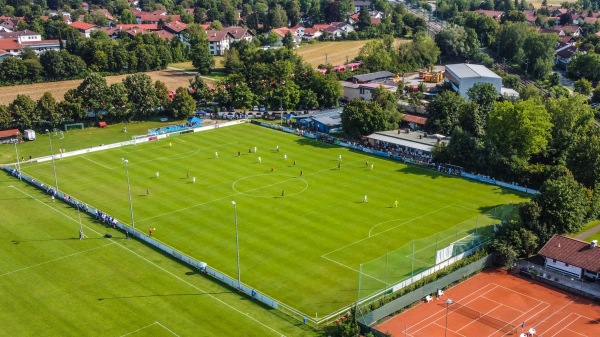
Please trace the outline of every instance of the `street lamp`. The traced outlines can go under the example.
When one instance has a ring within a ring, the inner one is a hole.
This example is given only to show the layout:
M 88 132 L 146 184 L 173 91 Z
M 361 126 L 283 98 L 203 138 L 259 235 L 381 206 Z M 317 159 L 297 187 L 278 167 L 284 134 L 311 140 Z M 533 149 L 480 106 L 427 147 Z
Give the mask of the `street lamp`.
M 446 337 L 448 328 L 448 313 L 450 304 L 454 303 L 453 302 L 451 299 L 447 299 L 446 302 L 447 307 L 446 314 L 446 321 L 445 332 L 444 336 Z
M 55 160 L 53 152 L 53 148 L 51 138 L 51 134 L 49 130 L 48 129 L 44 130 L 47 132 L 49 139 L 51 154 L 53 168 L 55 183 L 56 191 L 58 194 L 58 186 L 57 175 L 56 171 Z
M 132 202 L 131 190 L 129 177 L 128 170 L 128 160 L 123 158 L 120 159 L 125 163 L 126 173 L 126 175 L 128 187 L 129 201 L 130 205 L 131 221 L 133 231 L 135 232 L 134 219 L 133 207 Z
M 236 236 L 236 247 L 237 261 L 238 281 L 238 289 L 241 290 L 241 278 L 240 263 L 239 242 L 238 227 L 237 210 L 237 206 L 235 201 L 231 201 L 231 203 L 234 207 L 234 217 Z
M 22 180 L 21 169 L 20 164 L 18 151 L 17 146 L 18 140 L 14 140 L 13 142 L 15 149 L 17 162 L 17 166 L 18 176 L 20 180 Z

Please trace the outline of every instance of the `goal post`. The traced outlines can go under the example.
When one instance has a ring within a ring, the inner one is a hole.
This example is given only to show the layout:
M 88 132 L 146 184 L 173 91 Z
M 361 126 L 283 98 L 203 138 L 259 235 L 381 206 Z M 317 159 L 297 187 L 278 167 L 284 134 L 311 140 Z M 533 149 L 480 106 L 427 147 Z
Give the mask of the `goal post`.
M 72 123 L 70 124 L 65 124 L 64 127 L 65 131 L 69 131 L 71 129 L 84 129 L 84 124 L 82 123 Z

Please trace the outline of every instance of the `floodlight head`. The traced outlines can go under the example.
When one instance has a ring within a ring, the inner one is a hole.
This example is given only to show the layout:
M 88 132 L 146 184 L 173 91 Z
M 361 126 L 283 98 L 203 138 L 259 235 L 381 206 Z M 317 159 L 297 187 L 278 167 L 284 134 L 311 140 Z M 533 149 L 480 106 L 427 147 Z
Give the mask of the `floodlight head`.
M 49 130 L 47 129 L 45 129 L 45 132 L 49 132 Z
M 454 302 L 450 299 L 447 299 L 446 302 L 447 305 L 449 305 L 453 303 Z
M 128 163 L 128 160 L 124 158 L 121 158 L 121 159 L 123 162 Z
M 235 201 L 231 201 L 232 206 L 233 205 L 236 205 L 236 202 Z

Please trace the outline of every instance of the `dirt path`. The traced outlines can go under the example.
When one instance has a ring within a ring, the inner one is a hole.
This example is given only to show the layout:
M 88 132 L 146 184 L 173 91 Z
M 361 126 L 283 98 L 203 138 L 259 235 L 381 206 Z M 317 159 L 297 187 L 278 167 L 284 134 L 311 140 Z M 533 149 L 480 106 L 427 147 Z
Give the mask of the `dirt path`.
M 580 235 L 575 236 L 575 238 L 580 240 L 584 240 L 593 235 L 599 232 L 600 232 L 600 224 L 586 231 L 579 234 Z

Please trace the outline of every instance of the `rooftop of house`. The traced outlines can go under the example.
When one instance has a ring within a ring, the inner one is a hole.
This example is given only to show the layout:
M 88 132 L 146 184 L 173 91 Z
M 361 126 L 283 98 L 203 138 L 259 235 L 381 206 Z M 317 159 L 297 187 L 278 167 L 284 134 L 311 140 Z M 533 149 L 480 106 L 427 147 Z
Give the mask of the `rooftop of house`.
M 548 258 L 553 259 L 578 267 L 594 272 L 600 272 L 600 248 L 596 247 L 592 247 L 590 243 L 580 240 L 560 235 L 554 235 L 540 250 L 538 254 Z

